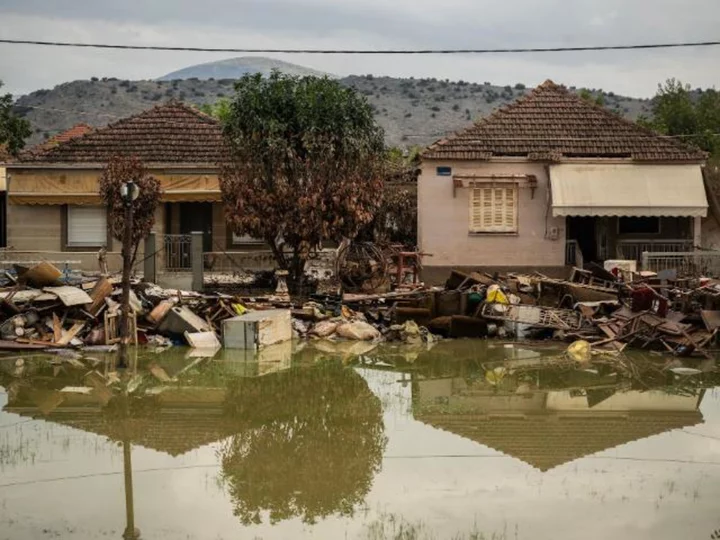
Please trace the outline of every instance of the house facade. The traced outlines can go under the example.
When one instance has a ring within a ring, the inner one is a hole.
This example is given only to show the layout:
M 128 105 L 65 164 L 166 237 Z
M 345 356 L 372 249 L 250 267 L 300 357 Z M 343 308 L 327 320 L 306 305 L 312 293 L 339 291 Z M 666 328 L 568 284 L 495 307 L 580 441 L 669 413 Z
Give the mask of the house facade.
M 225 149 L 221 127 L 216 120 L 181 102 L 169 102 L 104 127 L 83 132 L 26 153 L 17 161 L 7 164 L 7 247 L 16 253 L 41 252 L 44 258 L 73 261 L 83 269 L 97 269 L 97 251 L 106 246 L 110 270 L 116 270 L 121 266 L 120 242 L 110 237 L 106 212 L 99 197 L 99 179 L 108 160 L 117 155 L 133 155 L 140 158 L 148 170 L 161 183 L 162 203 L 157 210 L 155 230 L 161 242 L 169 242 L 168 249 L 158 252 L 160 267 L 188 266 L 188 254 L 170 244 L 173 239 L 197 231 L 203 231 L 203 252 L 216 252 L 233 248 L 242 249 L 259 244 L 251 239 L 234 236 L 227 229 L 219 186 L 219 166 Z
M 431 145 L 424 151 L 418 185 L 418 237 L 421 250 L 432 255 L 424 261 L 424 280 L 432 282 L 446 278 L 448 268 L 481 269 L 488 271 L 539 271 L 552 275 L 564 275 L 570 265 L 610 259 L 640 259 L 644 251 L 689 251 L 702 243 L 702 222 L 708 207 L 702 173 L 705 154 L 674 139 L 658 135 L 583 99 L 549 80 L 525 96 L 460 133 Z

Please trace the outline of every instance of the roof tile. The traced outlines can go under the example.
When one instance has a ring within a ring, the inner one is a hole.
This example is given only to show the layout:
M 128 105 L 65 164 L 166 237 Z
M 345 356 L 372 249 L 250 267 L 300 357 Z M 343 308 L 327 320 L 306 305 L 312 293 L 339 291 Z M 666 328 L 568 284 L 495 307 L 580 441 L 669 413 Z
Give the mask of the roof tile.
M 89 131 L 78 137 L 69 137 L 50 148 L 45 147 L 41 152 L 27 152 L 20 161 L 31 163 L 105 163 L 115 155 L 134 155 L 146 163 L 186 163 L 215 165 L 221 161 L 225 147 L 220 124 L 217 120 L 189 106 L 177 101 L 171 101 L 135 115 L 118 121 L 103 128 Z
M 629 158 L 638 161 L 697 161 L 707 158 L 705 153 L 696 148 L 656 133 L 621 117 L 602 107 L 588 102 L 552 81 L 547 81 L 528 94 L 465 130 L 431 145 L 423 153 L 424 159 L 485 160 L 500 156 L 517 156 L 542 161 L 558 161 L 564 158 L 584 157 Z

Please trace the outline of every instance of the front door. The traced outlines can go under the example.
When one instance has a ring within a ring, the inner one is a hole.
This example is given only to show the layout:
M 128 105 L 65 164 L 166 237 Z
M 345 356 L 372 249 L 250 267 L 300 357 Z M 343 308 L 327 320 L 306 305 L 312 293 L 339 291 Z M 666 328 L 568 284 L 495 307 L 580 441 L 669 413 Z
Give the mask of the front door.
M 180 234 L 188 234 L 199 231 L 203 233 L 203 252 L 209 252 L 213 251 L 212 244 L 212 217 L 213 203 L 179 203 L 180 221 Z
M 596 230 L 596 218 L 592 217 L 579 216 L 567 217 L 567 221 L 568 239 L 575 240 L 582 254 L 584 262 L 597 261 L 598 255 L 598 250 Z

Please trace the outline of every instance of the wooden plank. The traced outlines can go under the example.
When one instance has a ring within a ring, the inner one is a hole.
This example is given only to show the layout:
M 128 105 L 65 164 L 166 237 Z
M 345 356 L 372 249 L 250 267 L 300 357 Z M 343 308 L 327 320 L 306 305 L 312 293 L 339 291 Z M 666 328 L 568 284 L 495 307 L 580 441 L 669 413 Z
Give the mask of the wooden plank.
M 712 332 L 720 328 L 720 311 L 701 310 L 701 316 L 703 321 L 708 331 Z
M 84 322 L 77 322 L 63 335 L 61 339 L 57 341 L 57 345 L 65 345 L 69 344 L 72 339 L 82 330 L 85 324 Z
M 45 287 L 42 291 L 56 295 L 65 306 L 69 307 L 89 304 L 92 303 L 92 298 L 83 290 L 77 287 L 67 286 L 63 286 L 59 287 Z
M 53 328 L 53 341 L 57 343 L 62 339 L 62 327 L 59 319 L 55 313 L 52 314 Z
M 89 295 L 92 300 L 92 302 L 88 308 L 88 312 L 95 316 L 97 316 L 101 309 L 105 304 L 105 299 L 113 292 L 113 287 L 109 280 L 105 277 L 103 277 L 96 282 Z

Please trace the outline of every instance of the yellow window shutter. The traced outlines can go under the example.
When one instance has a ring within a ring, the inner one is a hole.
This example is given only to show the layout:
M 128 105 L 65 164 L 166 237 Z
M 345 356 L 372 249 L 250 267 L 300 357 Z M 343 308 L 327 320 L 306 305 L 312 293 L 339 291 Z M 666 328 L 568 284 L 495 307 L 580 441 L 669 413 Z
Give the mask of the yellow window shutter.
M 517 215 L 518 211 L 517 196 L 517 187 L 495 187 L 489 185 L 485 187 L 476 187 L 471 189 L 469 214 L 470 232 L 515 232 L 517 228 Z

